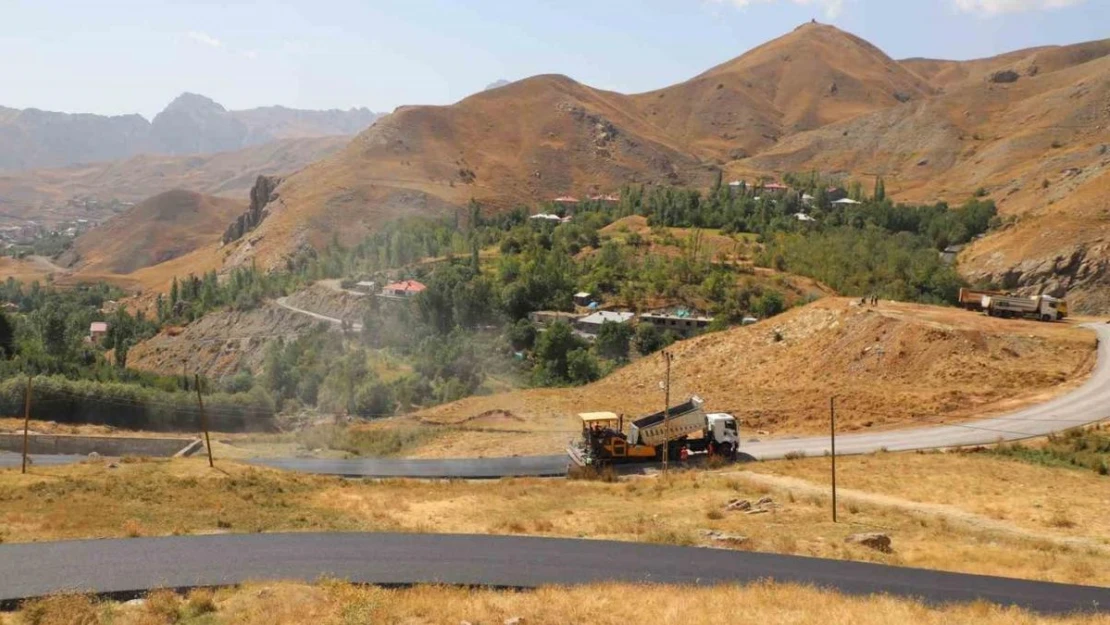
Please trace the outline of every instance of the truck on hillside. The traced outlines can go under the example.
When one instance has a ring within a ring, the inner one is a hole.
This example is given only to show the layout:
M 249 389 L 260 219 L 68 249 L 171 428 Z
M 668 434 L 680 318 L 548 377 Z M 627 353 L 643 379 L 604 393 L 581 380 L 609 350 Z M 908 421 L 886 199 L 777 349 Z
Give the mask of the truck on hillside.
M 987 296 L 1004 296 L 1009 294 L 1003 291 L 976 289 L 961 287 L 958 293 L 958 305 L 968 310 L 983 311 L 983 298 Z
M 582 439 L 567 449 L 571 460 L 581 466 L 660 461 L 666 448 L 669 459 L 678 461 L 692 454 L 708 454 L 734 459 L 739 447 L 738 419 L 727 413 L 704 413 L 702 399 L 695 396 L 682 404 L 630 421 L 627 434 L 624 430 L 624 417 L 610 412 L 583 413 L 579 415 L 582 425 Z
M 1056 321 L 1067 317 L 1067 301 L 1046 295 L 1027 297 L 1021 296 L 987 295 L 982 298 L 982 307 L 990 316 L 1008 318 L 1027 318 L 1045 321 Z

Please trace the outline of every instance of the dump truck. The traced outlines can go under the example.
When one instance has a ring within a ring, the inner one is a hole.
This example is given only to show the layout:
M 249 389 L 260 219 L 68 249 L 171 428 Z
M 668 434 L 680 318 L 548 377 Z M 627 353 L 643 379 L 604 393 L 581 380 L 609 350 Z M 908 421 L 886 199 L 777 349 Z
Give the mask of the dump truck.
M 988 295 L 982 298 L 982 307 L 990 316 L 1008 318 L 1027 318 L 1045 321 L 1056 321 L 1067 317 L 1067 304 L 1065 300 L 1060 299 L 1046 295 L 1028 297 Z
M 958 305 L 968 310 L 983 311 L 983 298 L 986 296 L 1004 296 L 1009 294 L 1003 291 L 975 289 L 960 287 L 958 294 Z
M 704 413 L 702 399 L 695 395 L 682 404 L 630 421 L 627 435 L 624 431 L 624 417 L 611 412 L 583 413 L 579 415 L 583 427 L 581 441 L 567 449 L 571 460 L 581 466 L 620 463 L 651 462 L 662 460 L 665 448 L 670 459 L 678 461 L 692 454 L 707 454 L 735 458 L 739 445 L 738 423 L 735 417 L 726 413 Z

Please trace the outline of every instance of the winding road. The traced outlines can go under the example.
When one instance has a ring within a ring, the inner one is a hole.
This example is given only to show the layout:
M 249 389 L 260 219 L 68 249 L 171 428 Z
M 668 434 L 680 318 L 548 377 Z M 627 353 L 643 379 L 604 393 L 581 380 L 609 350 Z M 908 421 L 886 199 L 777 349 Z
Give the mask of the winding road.
M 866 433 L 845 434 L 837 437 L 837 455 L 867 454 L 882 450 L 901 451 L 982 445 L 1041 436 L 1110 418 L 1110 324 L 1090 324 L 1086 326 L 1098 336 L 1097 362 L 1088 380 L 1079 388 L 1044 403 L 995 417 L 950 424 L 941 424 Z M 566 475 L 567 455 L 558 455 L 491 458 L 426 459 L 373 458 L 347 459 L 283 458 L 262 458 L 247 461 L 254 464 L 292 471 L 353 477 L 482 478 Z M 828 453 L 830 446 L 828 436 L 744 440 L 740 445 L 743 453 L 760 460 L 778 459 L 794 452 L 816 457 Z M 18 466 L 19 455 L 0 453 L 0 467 Z M 46 463 L 59 464 L 67 461 L 67 456 L 47 458 Z M 83 456 L 68 457 L 68 461 L 78 461 Z M 305 312 L 335 322 L 339 320 Z
M 20 599 L 70 591 L 126 596 L 150 589 L 229 585 L 252 580 L 296 580 L 313 582 L 325 575 L 356 582 L 388 585 L 429 583 L 530 589 L 542 585 L 572 585 L 608 581 L 708 585 L 766 580 L 812 585 L 858 596 L 879 593 L 920 599 L 933 604 L 982 600 L 1048 613 L 1110 611 L 1110 589 L 936 571 L 865 563 L 738 551 L 593 540 L 443 534 L 277 533 L 72 541 L 0 545 L 0 607 L 10 607 Z
M 995 417 L 958 423 L 931 425 L 866 433 L 845 434 L 837 437 L 837 455 L 867 454 L 882 450 L 901 451 L 980 445 L 1037 437 L 1110 418 L 1110 324 L 1085 325 L 1098 335 L 1097 363 L 1089 378 L 1081 387 L 1044 403 Z M 484 478 L 518 476 L 557 476 L 566 474 L 567 459 L 565 455 L 502 458 L 422 460 L 404 459 L 357 459 L 337 460 L 302 458 L 257 459 L 249 462 L 281 469 L 356 477 Z M 778 459 L 794 452 L 816 457 L 830 452 L 829 436 L 745 440 L 740 445 L 743 453 L 760 460 Z

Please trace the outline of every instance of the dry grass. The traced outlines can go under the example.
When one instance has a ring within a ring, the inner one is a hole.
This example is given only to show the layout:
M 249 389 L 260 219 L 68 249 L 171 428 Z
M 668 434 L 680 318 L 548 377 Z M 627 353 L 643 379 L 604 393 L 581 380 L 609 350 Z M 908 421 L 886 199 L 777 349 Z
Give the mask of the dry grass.
M 883 596 L 853 597 L 801 586 L 760 583 L 743 586 L 689 587 L 606 584 L 577 587 L 546 587 L 525 593 L 440 587 L 393 589 L 355 586 L 344 582 L 327 580 L 314 585 L 289 582 L 254 584 L 219 590 L 204 612 L 195 612 L 193 596 L 186 600 L 167 591 L 155 591 L 140 605 L 95 600 L 81 596 L 58 596 L 30 603 L 17 613 L 0 615 L 0 625 L 148 625 L 156 623 L 272 625 L 394 623 L 421 625 L 436 623 L 502 623 L 514 619 L 529 625 L 588 623 L 596 625 L 623 625 L 640 622 L 681 625 L 735 624 L 742 617 L 747 622 L 805 625 L 887 625 L 894 622 L 933 625 L 974 622 L 983 625 L 1092 625 L 1106 622 L 1102 616 L 1045 617 L 1013 608 L 1004 608 L 981 602 L 939 607 Z
M 114 469 L 99 461 L 66 467 L 37 468 L 26 477 L 13 470 L 0 471 L 0 540 L 10 542 L 70 538 L 234 532 L 355 530 L 537 535 L 716 546 L 703 532 L 713 530 L 750 537 L 740 548 L 746 549 L 1075 583 L 1110 584 L 1110 570 L 1104 564 L 1109 552 L 1107 481 L 1094 473 L 1027 465 L 986 455 L 884 455 L 843 461 L 841 473 L 842 501 L 840 524 L 830 521 L 827 491 L 820 481 L 828 461 L 815 459 L 749 465 L 749 471 L 689 472 L 660 477 L 625 478 L 619 481 L 519 479 L 491 481 L 359 481 L 286 473 L 222 462 L 212 471 L 203 459 L 123 463 Z M 894 553 L 884 554 L 844 542 L 849 533 L 887 531 L 894 540 Z M 726 502 L 740 497 L 755 502 L 767 494 L 775 501 L 762 515 L 723 511 Z M 1066 523 L 1055 512 L 1066 511 Z

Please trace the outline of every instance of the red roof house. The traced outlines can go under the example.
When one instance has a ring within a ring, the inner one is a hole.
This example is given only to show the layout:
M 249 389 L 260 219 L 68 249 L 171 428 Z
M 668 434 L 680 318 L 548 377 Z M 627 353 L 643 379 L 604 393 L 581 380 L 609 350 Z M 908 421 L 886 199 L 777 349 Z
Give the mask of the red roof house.
M 410 297 L 424 291 L 427 287 L 423 284 L 414 280 L 404 280 L 402 281 L 389 284 L 383 287 L 382 293 L 383 295 L 399 297 Z

